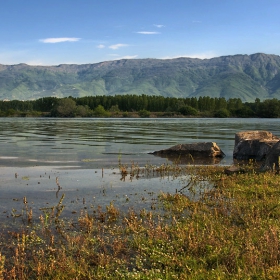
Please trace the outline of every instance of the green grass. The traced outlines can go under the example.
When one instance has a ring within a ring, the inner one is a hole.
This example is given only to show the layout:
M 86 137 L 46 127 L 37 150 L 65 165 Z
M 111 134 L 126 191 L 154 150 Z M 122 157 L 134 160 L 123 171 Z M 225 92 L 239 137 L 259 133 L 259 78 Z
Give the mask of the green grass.
M 191 181 L 186 185 L 187 193 L 184 188 L 176 193 L 159 193 L 157 204 L 149 210 L 143 209 L 138 212 L 132 209 L 124 213 L 112 203 L 105 207 L 99 206 L 91 210 L 81 212 L 78 220 L 74 221 L 59 218 L 64 206 L 62 196 L 58 205 L 44 210 L 37 223 L 27 209 L 26 222 L 10 232 L 1 231 L 0 279 L 279 279 L 280 271 L 279 263 L 280 259 L 280 200 L 279 175 L 274 173 L 256 173 L 253 166 L 248 167 L 245 173 L 228 176 L 224 174 L 224 167 L 185 167 L 163 165 L 159 167 L 147 166 L 142 170 L 137 166 L 128 167 L 120 165 L 121 176 L 136 176 L 140 172 L 156 172 L 160 174 L 173 173 L 174 177 L 191 173 Z M 211 188 L 202 187 L 204 182 L 209 182 Z

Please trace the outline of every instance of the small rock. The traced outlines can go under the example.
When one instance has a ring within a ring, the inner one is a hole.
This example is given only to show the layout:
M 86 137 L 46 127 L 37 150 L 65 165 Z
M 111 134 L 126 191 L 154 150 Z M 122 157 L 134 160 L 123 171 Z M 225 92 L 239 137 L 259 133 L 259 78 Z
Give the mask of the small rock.
M 237 166 L 232 166 L 226 169 L 225 170 L 225 174 L 230 175 L 238 173 L 244 173 L 244 170 L 241 168 Z

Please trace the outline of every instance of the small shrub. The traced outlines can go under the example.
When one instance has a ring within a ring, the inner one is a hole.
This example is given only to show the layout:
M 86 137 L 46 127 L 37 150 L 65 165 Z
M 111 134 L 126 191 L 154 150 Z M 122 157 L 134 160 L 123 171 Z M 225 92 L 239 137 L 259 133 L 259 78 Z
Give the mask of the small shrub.
M 198 113 L 198 111 L 194 108 L 188 105 L 186 105 L 182 107 L 179 110 L 179 111 L 181 114 L 187 116 L 185 115 L 196 116 Z
M 214 113 L 214 117 L 219 118 L 226 118 L 230 117 L 230 112 L 226 109 L 221 109 L 219 110 Z
M 106 111 L 102 105 L 99 105 L 94 109 L 93 114 L 94 116 L 99 117 L 107 117 L 111 114 L 110 113 Z
M 141 109 L 138 113 L 141 118 L 148 118 L 150 116 L 150 112 L 144 109 L 142 111 Z

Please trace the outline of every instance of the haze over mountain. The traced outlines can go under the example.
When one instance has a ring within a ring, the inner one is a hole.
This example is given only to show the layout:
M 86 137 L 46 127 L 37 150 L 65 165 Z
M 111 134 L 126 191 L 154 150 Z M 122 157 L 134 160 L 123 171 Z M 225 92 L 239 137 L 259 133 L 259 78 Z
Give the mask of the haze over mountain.
M 258 53 L 251 55 L 241 55 L 225 56 L 208 59 L 187 58 L 165 59 L 126 59 L 90 64 L 77 65 L 73 64 L 64 64 L 56 66 L 30 66 L 26 64 L 10 65 L 0 65 L 0 99 L 19 100 L 27 100 L 50 96 L 63 97 L 71 96 L 76 97 L 99 95 L 118 95 L 130 94 L 161 95 L 167 97 L 196 97 L 203 96 L 233 98 L 239 98 L 243 101 L 253 102 L 257 97 L 261 100 L 272 98 L 280 99 L 280 56 Z

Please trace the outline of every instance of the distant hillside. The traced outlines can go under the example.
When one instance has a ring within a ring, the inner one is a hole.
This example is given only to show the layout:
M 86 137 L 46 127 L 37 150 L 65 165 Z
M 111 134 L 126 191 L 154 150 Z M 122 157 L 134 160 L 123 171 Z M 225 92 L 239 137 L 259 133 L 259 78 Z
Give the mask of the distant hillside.
M 196 97 L 203 96 L 233 98 L 240 98 L 244 101 L 253 102 L 257 97 L 261 100 L 272 98 L 280 99 L 280 56 L 257 53 L 259 54 L 226 56 L 209 59 L 203 59 L 181 58 L 165 60 L 155 59 L 143 59 L 110 61 L 93 64 L 77 65 L 41 66 L 30 66 L 25 64 L 11 65 L 0 65 L 0 100 L 9 99 L 28 100 L 51 96 L 63 97 L 70 96 L 77 97 L 97 95 L 117 95 L 132 94 L 161 95 L 167 97 Z

